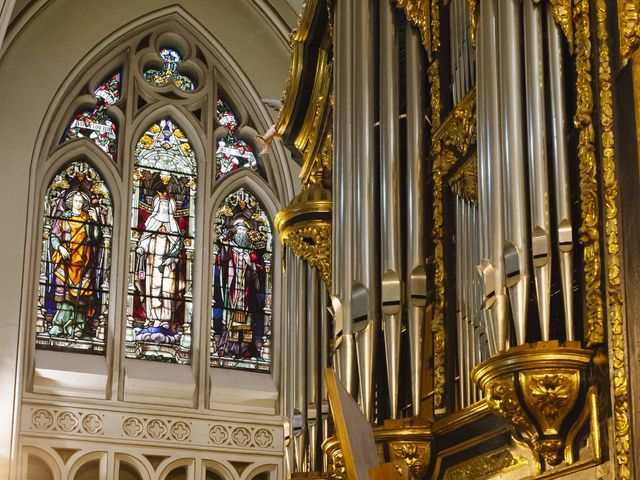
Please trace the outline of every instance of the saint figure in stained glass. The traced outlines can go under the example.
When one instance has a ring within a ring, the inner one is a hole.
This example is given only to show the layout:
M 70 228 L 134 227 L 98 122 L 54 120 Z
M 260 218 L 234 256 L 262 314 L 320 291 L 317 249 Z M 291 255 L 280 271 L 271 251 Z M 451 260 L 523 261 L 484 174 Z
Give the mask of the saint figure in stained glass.
M 216 180 L 220 179 L 225 175 L 236 170 L 243 168 L 247 168 L 251 170 L 257 171 L 257 162 L 252 147 L 245 141 L 237 137 L 238 120 L 228 104 L 223 99 L 218 99 L 217 106 L 218 121 L 220 125 L 226 127 L 228 131 L 227 135 L 223 138 L 218 139 L 218 144 L 216 152 Z
M 66 142 L 78 138 L 86 137 L 90 139 L 111 158 L 115 158 L 117 142 L 117 127 L 113 120 L 107 113 L 109 106 L 117 103 L 120 99 L 121 73 L 117 72 L 106 81 L 99 85 L 94 92 L 94 96 L 97 101 L 95 108 L 90 111 L 86 111 L 76 114 L 65 133 L 62 142 Z
M 272 237 L 269 221 L 255 198 L 244 189 L 240 189 L 227 197 L 217 213 L 215 224 L 216 241 L 214 245 L 213 274 L 213 329 L 211 343 L 211 365 L 269 371 L 270 366 L 271 290 L 271 275 Z
M 195 209 L 196 163 L 195 156 L 185 135 L 169 118 L 154 125 L 143 135 L 137 144 L 135 153 L 133 210 L 131 236 L 131 253 L 126 352 L 127 357 L 150 359 L 179 363 L 189 363 L 191 342 L 193 241 L 195 233 Z
M 108 268 L 111 231 L 111 198 L 108 190 L 97 173 L 86 163 L 74 162 L 57 175 L 49 187 L 45 201 L 45 211 L 42 260 L 37 328 L 37 342 L 38 348 L 93 351 L 103 352 L 106 332 L 108 297 Z
M 144 78 L 149 84 L 160 87 L 173 83 L 177 88 L 184 92 L 189 93 L 193 92 L 195 88 L 192 80 L 187 76 L 178 73 L 178 66 L 182 61 L 180 54 L 174 50 L 165 48 L 160 50 L 160 55 L 163 61 L 163 66 L 159 69 L 149 69 L 144 72 Z

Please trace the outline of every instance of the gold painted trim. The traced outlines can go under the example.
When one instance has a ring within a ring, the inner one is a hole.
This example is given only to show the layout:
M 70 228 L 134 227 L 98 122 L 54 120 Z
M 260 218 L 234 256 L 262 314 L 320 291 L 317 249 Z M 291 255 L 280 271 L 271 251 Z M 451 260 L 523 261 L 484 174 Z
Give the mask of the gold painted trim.
M 440 127 L 441 121 L 441 103 L 439 62 L 436 58 L 428 68 L 428 79 L 430 87 L 431 124 L 432 131 L 436 130 Z
M 548 0 L 551 6 L 554 19 L 560 27 L 568 42 L 571 54 L 573 52 L 574 43 L 571 2 L 573 0 Z
M 595 153 L 595 134 L 593 122 L 594 97 L 591 81 L 591 68 L 590 7 L 590 0 L 575 0 L 573 14 L 575 37 L 575 56 L 577 77 L 576 82 L 576 113 L 574 117 L 574 123 L 579 132 L 578 148 L 581 215 L 581 225 L 579 229 L 579 240 L 583 248 L 584 278 L 584 293 L 585 301 L 584 316 L 586 320 L 586 329 L 585 338 L 587 346 L 593 346 L 604 342 L 603 302 L 601 288 L 601 261 L 599 223 L 599 197 L 597 175 L 597 161 Z
M 450 113 L 433 135 L 431 153 L 433 164 L 433 215 L 432 236 L 434 244 L 433 262 L 434 268 L 434 283 L 436 296 L 432 324 L 434 368 L 434 392 L 433 396 L 434 408 L 437 413 L 445 413 L 444 398 L 446 379 L 445 357 L 446 351 L 446 337 L 444 321 L 445 299 L 445 280 L 443 234 L 444 215 L 443 210 L 443 178 L 458 161 L 466 157 L 469 149 L 476 140 L 476 91 L 472 88 Z M 435 129 L 435 116 L 432 122 L 432 128 Z
M 491 478 L 496 475 L 505 473 L 520 469 L 528 465 L 529 461 L 507 446 L 499 448 L 471 458 L 446 469 L 443 475 L 443 480 L 469 480 L 467 479 L 481 480 Z
M 640 50 L 637 50 L 632 57 L 632 77 L 633 89 L 636 131 L 637 151 L 640 153 Z M 640 163 L 640 154 L 639 156 L 638 160 Z
M 431 13 L 429 0 L 395 0 L 396 5 L 399 9 L 403 10 L 408 22 L 415 26 L 420 31 L 423 46 L 429 57 L 431 56 Z
M 618 21 L 620 44 L 620 54 L 623 66 L 627 63 L 634 53 L 640 46 L 640 2 L 637 0 L 618 0 Z
M 625 349 L 626 341 L 626 330 L 620 269 L 618 212 L 617 208 L 618 188 L 614 155 L 613 110 L 611 71 L 608 41 L 606 0 L 596 0 L 598 26 L 597 31 L 599 54 L 599 86 L 601 135 L 605 225 L 606 285 L 610 339 L 610 357 L 612 365 L 613 405 L 617 478 L 626 480 L 632 478 L 630 455 L 630 427 L 631 421 L 629 407 L 630 403 L 627 374 L 627 361 Z M 636 0 L 635 6 L 640 5 Z
M 292 58 L 284 90 L 281 99 L 281 107 L 276 128 L 279 135 L 284 136 L 288 131 L 290 120 L 298 93 L 299 86 L 303 72 L 304 52 L 304 46 L 309 34 L 318 0 L 307 0 L 299 18 L 299 22 L 297 28 L 292 31 L 289 42 L 292 53 Z

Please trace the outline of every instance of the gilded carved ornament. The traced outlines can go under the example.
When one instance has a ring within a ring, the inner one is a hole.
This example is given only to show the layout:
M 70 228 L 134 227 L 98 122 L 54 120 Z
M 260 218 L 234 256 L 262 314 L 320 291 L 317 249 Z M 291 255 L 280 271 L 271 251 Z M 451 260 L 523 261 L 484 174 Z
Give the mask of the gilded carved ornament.
M 640 45 L 640 3 L 636 0 L 618 0 L 618 21 L 620 41 L 620 53 L 622 60 L 624 66 L 634 52 Z
M 477 155 L 473 154 L 470 158 L 466 160 L 450 178 L 449 182 L 452 192 L 472 203 L 477 204 L 478 200 L 478 172 Z
M 509 448 L 502 448 L 473 458 L 457 465 L 451 467 L 446 470 L 442 480 L 476 480 L 482 478 L 488 478 L 517 469 L 528 466 L 527 460 Z
M 474 368 L 471 375 L 473 380 L 485 393 L 489 409 L 512 425 L 530 448 L 544 459 L 548 465 L 554 466 L 567 459 L 566 448 L 573 448 L 567 441 L 567 433 L 576 430 L 573 426 L 584 421 L 581 412 L 591 411 L 589 401 L 577 401 L 587 382 L 587 370 L 591 361 L 592 351 L 580 348 L 580 342 L 569 342 L 561 346 L 556 340 L 518 346 L 493 357 Z
M 630 402 L 627 375 L 627 367 L 625 351 L 626 337 L 626 330 L 620 272 L 619 232 L 617 207 L 618 187 L 614 154 L 613 109 L 611 68 L 609 55 L 606 5 L 605 0 L 597 0 L 596 4 L 598 25 L 597 31 L 599 54 L 599 85 L 602 158 L 605 230 L 606 287 L 608 304 L 610 351 L 609 357 L 612 365 L 613 402 L 615 445 L 618 479 L 631 479 L 630 462 Z M 636 28 L 638 28 L 637 16 L 639 5 L 636 0 Z
M 476 141 L 476 94 L 474 88 L 458 103 L 433 136 L 431 155 L 433 162 L 433 219 L 432 236 L 434 244 L 433 262 L 434 266 L 434 280 L 436 297 L 432 324 L 434 365 L 434 408 L 441 411 L 444 407 L 444 398 L 446 378 L 445 362 L 446 338 L 444 319 L 445 301 L 445 277 L 443 242 L 443 178 L 458 160 L 465 158 L 470 148 Z

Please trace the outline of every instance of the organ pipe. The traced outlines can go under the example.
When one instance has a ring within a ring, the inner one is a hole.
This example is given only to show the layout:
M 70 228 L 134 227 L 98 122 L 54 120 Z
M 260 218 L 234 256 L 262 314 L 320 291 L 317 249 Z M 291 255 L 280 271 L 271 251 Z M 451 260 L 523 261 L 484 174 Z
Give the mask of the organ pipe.
M 550 254 L 548 189 L 545 124 L 544 85 L 541 8 L 526 0 L 523 4 L 524 10 L 525 79 L 529 165 L 529 181 L 531 201 L 530 205 L 533 264 L 541 332 L 543 341 L 549 340 L 550 277 L 551 273 Z
M 399 118 L 398 37 L 393 12 L 394 6 L 387 0 L 381 0 L 380 7 L 380 116 L 381 172 L 381 260 L 383 276 L 381 288 L 386 360 L 391 418 L 396 418 L 398 411 L 398 385 L 401 323 L 400 244 L 400 225 L 399 210 L 400 206 L 399 173 L 398 116 Z

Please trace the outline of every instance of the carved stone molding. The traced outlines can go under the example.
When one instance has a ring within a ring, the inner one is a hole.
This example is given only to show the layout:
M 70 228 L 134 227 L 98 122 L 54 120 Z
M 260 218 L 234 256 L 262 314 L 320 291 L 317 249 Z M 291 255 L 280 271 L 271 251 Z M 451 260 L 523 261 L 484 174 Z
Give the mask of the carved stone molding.
M 132 442 L 138 445 L 171 445 L 180 448 L 197 448 L 243 452 L 252 451 L 278 455 L 283 452 L 283 435 L 282 426 L 269 423 L 242 421 L 212 420 L 211 416 L 190 416 L 149 414 L 143 411 L 124 414 L 118 411 L 112 411 L 107 408 L 93 407 L 92 410 L 80 408 L 60 408 L 55 406 L 38 403 L 31 405 L 27 404 L 23 410 L 21 424 L 21 434 L 38 437 L 51 435 L 82 439 L 92 438 L 107 441 Z
M 98 435 L 102 434 L 104 418 L 101 414 L 79 411 L 75 411 L 67 409 L 34 408 L 29 411 L 30 418 L 29 427 L 33 430 L 44 432 L 69 433 L 78 433 L 83 434 Z

